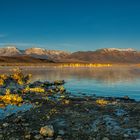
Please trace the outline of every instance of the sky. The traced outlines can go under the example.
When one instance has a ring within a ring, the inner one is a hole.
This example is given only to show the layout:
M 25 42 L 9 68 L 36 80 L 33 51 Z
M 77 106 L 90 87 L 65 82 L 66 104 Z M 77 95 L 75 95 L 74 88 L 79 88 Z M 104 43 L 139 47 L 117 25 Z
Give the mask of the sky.
M 140 0 L 0 0 L 0 47 L 7 45 L 16 45 L 20 49 L 25 49 L 31 47 L 39 47 L 49 49 L 64 50 L 73 52 L 78 50 L 83 51 L 94 50 L 102 48 L 132 48 L 140 50 Z

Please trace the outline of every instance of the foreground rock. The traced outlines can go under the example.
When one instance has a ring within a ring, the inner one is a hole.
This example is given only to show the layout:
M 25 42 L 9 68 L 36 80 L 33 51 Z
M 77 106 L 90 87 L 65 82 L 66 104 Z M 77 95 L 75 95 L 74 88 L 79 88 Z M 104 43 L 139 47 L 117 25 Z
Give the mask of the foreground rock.
M 46 140 L 46 139 L 51 140 L 94 140 L 133 140 L 140 139 L 140 102 L 136 102 L 132 100 L 119 98 L 121 100 L 110 98 L 110 103 L 104 106 L 97 104 L 95 98 L 86 97 L 84 98 L 69 98 L 70 103 L 68 104 L 58 103 L 54 102 L 50 102 L 42 99 L 38 101 L 38 107 L 34 108 L 29 111 L 16 114 L 6 118 L 0 122 L 0 132 L 1 140 L 9 139 L 12 137 L 16 139 L 25 140 L 25 139 Z
M 54 135 L 54 130 L 52 125 L 47 125 L 43 127 L 41 127 L 40 132 L 41 135 L 44 136 L 53 137 Z

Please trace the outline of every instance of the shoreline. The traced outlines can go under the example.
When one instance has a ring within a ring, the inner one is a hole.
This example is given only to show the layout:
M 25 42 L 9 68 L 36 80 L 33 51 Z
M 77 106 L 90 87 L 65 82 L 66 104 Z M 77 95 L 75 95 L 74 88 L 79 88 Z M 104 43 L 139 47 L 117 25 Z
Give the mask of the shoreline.
M 5 139 L 16 138 L 22 140 L 27 139 L 31 139 L 38 140 L 36 139 L 47 140 L 45 139 L 57 140 L 59 136 L 62 140 L 80 140 L 84 139 L 87 140 L 91 139 L 102 140 L 106 138 L 108 140 L 126 140 L 130 139 L 131 140 L 140 138 L 139 113 L 140 115 L 140 103 L 128 98 L 121 98 L 120 99 L 111 98 L 107 100 L 111 103 L 104 106 L 96 104 L 96 99 L 91 98 L 69 98 L 70 104 L 60 104 L 52 102 L 47 101 L 42 99 L 37 99 L 31 101 L 35 103 L 34 109 L 33 107 L 30 111 L 20 112 L 14 115 L 9 116 L 0 122 L 0 131 Z M 40 129 L 45 126 L 53 126 L 54 135 L 50 137 L 46 136 L 42 136 L 40 133 Z
M 26 63 L 22 62 L 21 64 L 21 62 L 17 63 L 16 62 L 12 63 L 6 63 L 0 62 L 0 67 L 5 66 L 61 66 L 66 65 L 66 67 L 69 67 L 69 65 L 76 65 L 78 64 L 80 68 L 80 64 L 83 68 L 85 66 L 86 68 L 86 65 L 90 67 L 90 65 L 106 65 L 106 67 L 121 66 L 140 66 L 140 63 L 103 63 L 101 62 L 102 63 L 86 62 L 88 63 L 84 62 L 79 62 L 81 63 L 77 62 L 67 62 L 69 63 L 65 62 L 67 63 L 63 62 L 59 62 L 47 63 L 40 62 L 42 63 L 34 63 L 36 62 L 32 63 Z M 95 67 L 97 66 L 92 66 Z

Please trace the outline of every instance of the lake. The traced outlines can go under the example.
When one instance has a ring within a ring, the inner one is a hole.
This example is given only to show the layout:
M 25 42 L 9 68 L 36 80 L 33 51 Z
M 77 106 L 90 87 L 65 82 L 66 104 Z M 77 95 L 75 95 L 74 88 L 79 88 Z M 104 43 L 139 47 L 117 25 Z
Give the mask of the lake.
M 117 67 L 97 68 L 69 68 L 49 67 L 41 67 L 37 66 L 39 67 L 22 67 L 25 73 L 31 73 L 33 76 L 31 80 L 34 81 L 39 80 L 43 81 L 46 80 L 50 81 L 59 80 L 65 80 L 66 82 L 65 86 L 67 90 L 68 91 L 72 93 L 72 95 L 81 96 L 85 95 L 86 96 L 92 96 L 96 94 L 98 96 L 112 96 L 119 97 L 128 96 L 137 100 L 140 100 L 140 68 L 138 67 L 134 67 L 130 66 L 130 67 L 125 66 L 121 67 Z M 12 68 L 10 67 L 1 67 L 0 69 L 0 73 L 7 73 Z

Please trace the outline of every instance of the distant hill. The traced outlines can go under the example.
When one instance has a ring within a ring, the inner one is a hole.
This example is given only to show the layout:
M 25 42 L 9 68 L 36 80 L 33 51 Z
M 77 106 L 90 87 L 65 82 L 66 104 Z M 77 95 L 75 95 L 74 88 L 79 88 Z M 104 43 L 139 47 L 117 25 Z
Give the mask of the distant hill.
M 25 50 L 20 50 L 17 48 L 15 47 L 17 46 L 8 46 L 4 48 L 0 48 L 0 56 L 7 56 L 11 57 L 16 56 L 30 56 L 35 58 L 39 58 L 51 60 L 55 61 L 55 60 L 64 58 L 65 57 L 71 53 L 63 51 L 57 50 L 48 50 L 41 48 L 29 48 Z
M 20 49 L 19 51 L 15 46 L 8 46 L 4 48 L 0 48 L 0 56 L 9 56 L 20 55 L 21 53 Z
M 57 50 L 48 50 L 41 48 L 28 48 L 30 49 L 26 49 L 24 52 L 24 54 L 39 58 L 50 59 L 54 61 L 57 61 L 58 59 L 62 59 L 71 54 L 70 53 L 70 52 L 63 51 Z
M 66 57 L 65 62 L 67 58 L 68 62 L 69 61 L 77 60 L 85 62 L 98 63 L 140 63 L 140 52 L 138 51 L 132 50 L 134 49 L 123 49 L 109 48 L 105 48 L 107 49 L 102 49 L 94 51 L 87 51 L 83 52 L 81 51 L 75 52 Z
M 72 53 L 64 51 L 56 50 L 49 50 L 41 48 L 29 48 L 25 50 L 20 50 L 18 49 L 14 46 L 7 46 L 9 47 L 1 48 L 0 49 L 0 62 L 7 63 L 14 63 L 18 62 L 18 63 L 22 62 L 29 63 L 39 63 L 44 62 L 42 63 L 57 62 L 64 62 L 68 63 L 72 62 L 85 63 L 140 63 L 140 52 L 132 49 L 131 48 L 127 49 L 108 48 L 96 50 L 97 51 L 80 51 Z

